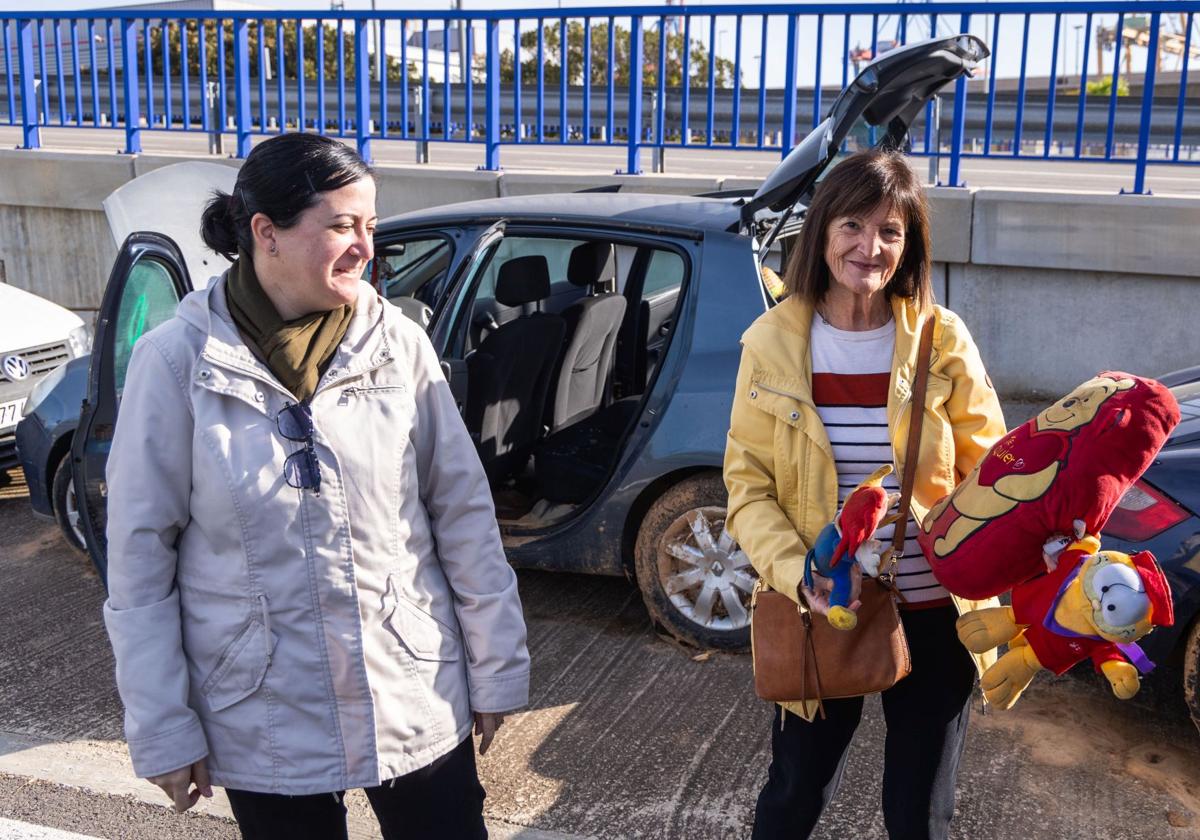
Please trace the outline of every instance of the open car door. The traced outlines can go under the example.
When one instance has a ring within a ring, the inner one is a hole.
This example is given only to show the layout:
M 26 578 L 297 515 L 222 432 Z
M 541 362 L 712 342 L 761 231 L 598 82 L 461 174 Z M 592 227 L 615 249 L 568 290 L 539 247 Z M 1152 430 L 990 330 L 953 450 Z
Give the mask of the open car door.
M 792 150 L 740 210 L 743 230 L 752 230 L 754 216 L 759 210 L 768 209 L 784 214 L 763 244 L 766 248 L 794 206 L 809 204 L 816 184 L 857 122 L 862 119 L 870 126 L 884 128 L 875 146 L 902 149 L 910 126 L 929 100 L 943 87 L 965 75 L 969 76 L 990 53 L 985 44 L 973 35 L 963 34 L 917 42 L 888 52 L 869 63 L 837 97 L 824 120 Z
M 506 222 L 502 220 L 496 222 L 478 234 L 469 247 L 461 249 L 451 268 L 450 281 L 445 287 L 444 293 L 433 309 L 429 330 L 432 342 L 441 359 L 441 364 L 460 412 L 465 408 L 468 389 L 467 364 L 461 353 L 449 345 L 471 281 L 505 233 Z
M 159 233 L 137 232 L 130 234 L 121 247 L 106 286 L 98 318 L 91 360 L 87 393 L 71 452 L 74 482 L 81 512 L 80 521 L 88 552 L 102 579 L 106 582 L 106 495 L 105 470 L 133 345 L 142 335 L 172 317 L 181 298 L 193 289 L 182 252 L 172 239 Z

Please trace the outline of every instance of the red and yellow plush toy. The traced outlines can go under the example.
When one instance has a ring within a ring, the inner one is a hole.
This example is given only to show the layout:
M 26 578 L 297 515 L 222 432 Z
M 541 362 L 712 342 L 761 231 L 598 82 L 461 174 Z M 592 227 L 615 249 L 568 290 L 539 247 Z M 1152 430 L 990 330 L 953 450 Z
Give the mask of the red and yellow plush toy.
M 982 653 L 1007 642 L 1010 650 L 983 674 L 980 685 L 988 701 L 1003 710 L 1011 707 L 1041 668 L 1060 675 L 1087 656 L 1109 681 L 1117 698 L 1130 699 L 1139 689 L 1139 671 L 1148 672 L 1153 666 L 1135 642 L 1155 627 L 1173 624 L 1173 610 L 1168 583 L 1150 551 L 1132 555 L 1099 549 L 1099 539 L 1087 535 L 1063 549 L 1053 571 L 1013 588 L 1011 606 L 977 610 L 961 616 L 957 625 L 961 641 L 971 652 Z
M 1109 679 L 1117 696 L 1127 699 L 1138 689 L 1137 671 L 1152 667 L 1134 643 L 1156 625 L 1169 625 L 1173 620 L 1169 588 L 1159 566 L 1147 551 L 1132 556 L 1100 550 L 1096 537 L 1124 493 L 1148 467 L 1181 417 L 1171 392 L 1157 381 L 1108 371 L 1088 381 L 995 444 L 968 477 L 926 515 L 918 537 L 936 578 L 948 591 L 965 598 L 984 599 L 1012 590 L 1012 606 L 968 614 L 959 619 L 959 637 L 970 650 L 981 653 L 1008 641 L 1011 650 L 985 674 L 982 683 L 986 698 L 1001 708 L 1010 708 L 1041 667 L 1060 674 L 1088 655 Z M 1050 545 L 1063 533 L 1075 536 L 1061 540 L 1055 550 Z

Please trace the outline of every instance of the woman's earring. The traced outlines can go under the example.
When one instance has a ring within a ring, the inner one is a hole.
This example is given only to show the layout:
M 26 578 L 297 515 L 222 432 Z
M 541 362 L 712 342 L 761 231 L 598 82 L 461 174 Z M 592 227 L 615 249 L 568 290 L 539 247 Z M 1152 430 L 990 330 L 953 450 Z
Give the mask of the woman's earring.
M 271 248 L 270 246 L 269 252 L 272 256 L 276 256 L 278 253 L 278 249 L 276 244 L 272 243 Z

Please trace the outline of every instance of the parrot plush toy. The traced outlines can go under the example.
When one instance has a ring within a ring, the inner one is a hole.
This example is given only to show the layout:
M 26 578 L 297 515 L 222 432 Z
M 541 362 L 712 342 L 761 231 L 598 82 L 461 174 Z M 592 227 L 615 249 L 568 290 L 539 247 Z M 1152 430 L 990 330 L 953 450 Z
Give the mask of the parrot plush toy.
M 847 498 L 834 521 L 822 529 L 813 547 L 807 552 L 804 577 L 805 585 L 812 588 L 814 572 L 834 581 L 829 600 L 830 606 L 827 617 L 831 625 L 841 630 L 851 630 L 857 625 L 857 615 L 850 607 L 852 566 L 857 562 L 866 574 L 876 576 L 881 558 L 880 543 L 871 536 L 880 526 L 899 519 L 899 514 L 888 517 L 887 512 L 899 500 L 899 494 L 887 492 L 882 486 L 882 479 L 892 472 L 892 465 L 883 465 L 856 487 Z

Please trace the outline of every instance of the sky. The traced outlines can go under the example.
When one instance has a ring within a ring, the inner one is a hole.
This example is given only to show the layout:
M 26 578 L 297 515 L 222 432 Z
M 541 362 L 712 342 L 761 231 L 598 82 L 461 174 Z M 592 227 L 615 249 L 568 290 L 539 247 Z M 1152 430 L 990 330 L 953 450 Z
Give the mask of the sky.
M 985 72 L 994 73 L 999 79 L 1019 76 L 1023 23 L 1023 15 L 1003 15 L 998 35 L 994 30 L 992 16 L 974 15 L 970 30 L 990 45 L 996 39 L 1000 46 Z M 465 10 L 528 9 L 645 5 L 645 0 L 543 0 L 462 0 Z M 1027 73 L 1031 76 L 1047 76 L 1050 71 L 1054 24 L 1053 15 L 1038 15 L 1031 18 Z M 843 18 L 839 15 L 825 18 L 821 65 L 822 79 L 826 85 L 842 82 L 841 51 L 843 40 Z M 1075 73 L 1081 61 L 1084 15 L 1065 15 L 1060 31 L 1058 65 L 1059 73 Z M 741 38 L 744 81 L 748 87 L 758 87 L 761 46 L 761 25 L 758 17 L 746 17 Z M 767 28 L 766 81 L 768 87 L 782 86 L 784 78 L 782 55 L 786 50 L 786 26 L 781 18 L 772 18 Z M 801 16 L 798 31 L 798 83 L 811 86 L 815 77 L 816 22 L 813 16 Z M 137 0 L 108 3 L 81 3 L 76 0 L 0 0 L 0 11 L 65 11 L 131 4 Z M 377 10 L 433 10 L 450 8 L 451 0 L 374 0 Z M 734 59 L 736 33 L 734 17 L 721 17 L 717 23 L 717 49 L 724 58 Z M 275 10 L 329 9 L 329 0 L 266 0 L 256 5 Z M 856 16 L 851 23 L 850 46 L 871 46 L 871 16 Z M 909 40 L 927 36 L 928 24 L 922 16 L 909 18 Z M 881 40 L 894 36 L 897 18 L 881 18 Z M 344 0 L 347 10 L 370 10 L 372 0 Z M 1145 49 L 1133 49 L 1134 70 L 1139 73 L 1145 67 Z M 692 37 L 707 40 L 708 21 L 693 23 Z M 938 34 L 948 35 L 958 20 L 940 20 Z M 685 0 L 689 9 L 715 4 L 714 0 Z M 1093 40 L 1088 69 L 1093 78 L 1096 70 L 1096 48 Z M 1111 73 L 1113 52 L 1104 53 L 1105 74 Z M 511 26 L 501 32 L 502 43 L 512 43 Z M 1176 58 L 1167 55 L 1164 66 L 1166 70 L 1176 69 Z M 1115 24 L 1115 15 L 1103 17 L 1108 26 Z M 1200 32 L 1192 41 L 1200 45 Z M 796 4 L 797 12 L 802 12 L 803 4 Z

